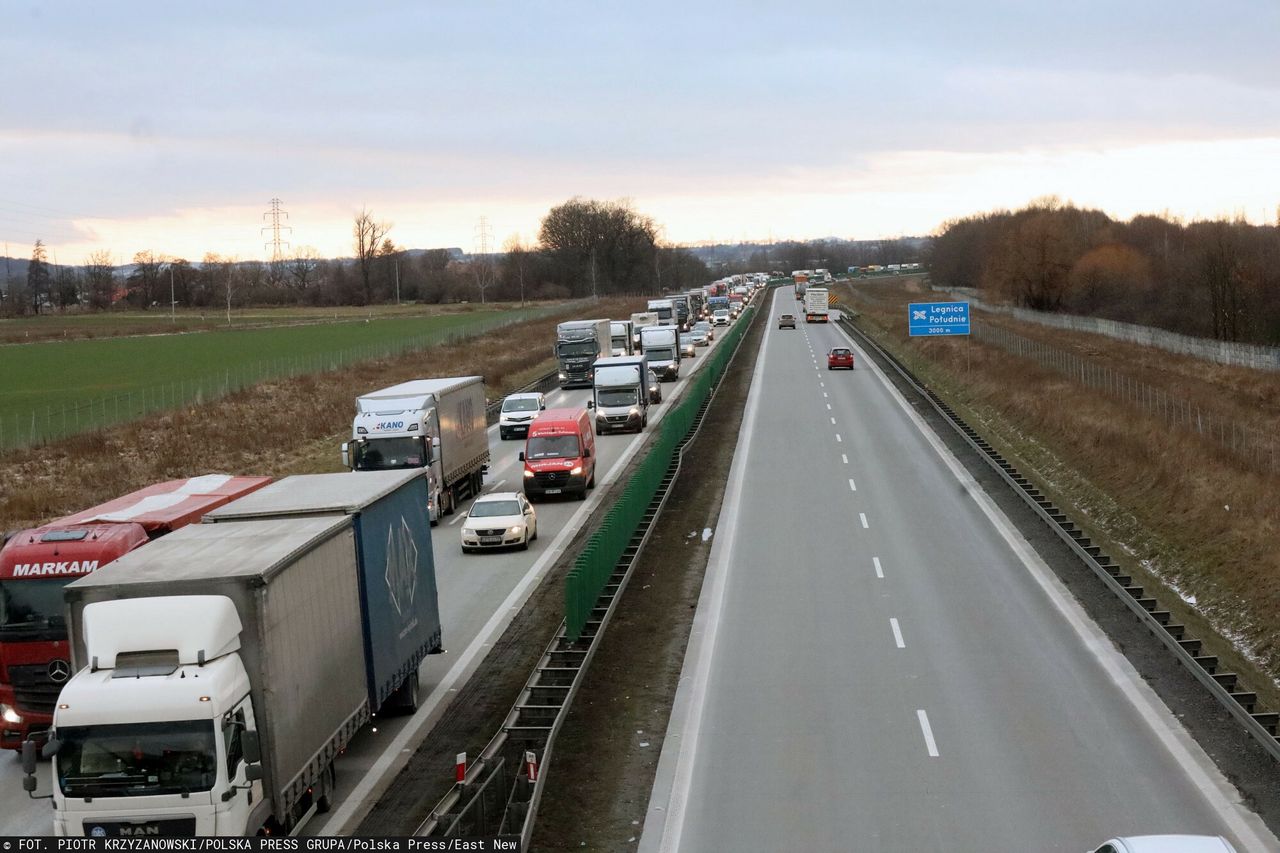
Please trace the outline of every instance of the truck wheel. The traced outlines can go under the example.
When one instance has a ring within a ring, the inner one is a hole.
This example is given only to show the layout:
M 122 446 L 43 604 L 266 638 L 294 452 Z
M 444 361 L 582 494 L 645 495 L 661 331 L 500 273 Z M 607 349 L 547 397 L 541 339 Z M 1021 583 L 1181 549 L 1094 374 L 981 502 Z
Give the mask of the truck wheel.
M 440 494 L 440 516 L 446 516 L 452 515 L 454 511 L 454 504 L 452 488 L 443 490 Z
M 330 812 L 333 804 L 333 792 L 336 786 L 336 769 L 332 763 L 323 772 L 321 778 L 322 790 L 316 795 L 315 800 L 316 811 L 322 814 Z
M 397 690 L 395 696 L 395 707 L 398 712 L 405 715 L 411 715 L 419 709 L 419 680 L 416 668 L 405 680 Z

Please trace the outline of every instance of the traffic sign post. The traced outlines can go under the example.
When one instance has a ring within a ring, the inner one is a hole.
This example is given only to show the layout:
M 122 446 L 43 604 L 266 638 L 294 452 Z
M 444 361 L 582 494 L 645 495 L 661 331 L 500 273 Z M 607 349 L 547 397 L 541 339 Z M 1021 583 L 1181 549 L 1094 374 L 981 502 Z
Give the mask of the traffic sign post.
M 967 335 L 971 334 L 970 313 L 970 304 L 966 302 L 933 302 L 931 303 L 910 303 L 908 315 L 910 336 Z

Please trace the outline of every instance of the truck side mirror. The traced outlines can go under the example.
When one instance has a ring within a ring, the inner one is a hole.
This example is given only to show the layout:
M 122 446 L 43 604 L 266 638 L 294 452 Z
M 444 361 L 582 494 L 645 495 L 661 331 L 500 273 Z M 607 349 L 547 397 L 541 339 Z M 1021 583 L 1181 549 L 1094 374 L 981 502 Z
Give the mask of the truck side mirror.
M 583 453 L 583 459 L 589 458 L 592 456 L 591 449 L 589 448 L 584 448 Z
M 22 743 L 21 754 L 21 760 L 23 773 L 28 777 L 34 779 L 37 767 L 37 745 L 35 741 L 27 740 Z M 27 790 L 35 790 L 33 787 Z M 24 779 L 24 789 L 26 784 Z
M 518 461 L 525 461 L 525 455 L 524 451 L 520 451 L 518 454 Z
M 264 776 L 264 771 L 260 763 L 247 763 L 245 769 L 245 777 L 248 782 L 260 781 Z
M 586 409 L 590 410 L 595 408 L 595 403 L 593 400 L 589 400 L 586 405 Z
M 350 458 L 349 443 L 344 441 L 341 445 L 341 458 L 343 466 L 349 469 L 352 467 Z
M 247 730 L 241 733 L 241 743 L 242 755 L 245 761 L 249 764 L 260 764 L 262 756 L 259 732 Z
M 55 737 L 51 737 L 41 748 L 41 756 L 45 758 L 52 758 L 61 750 L 61 741 Z

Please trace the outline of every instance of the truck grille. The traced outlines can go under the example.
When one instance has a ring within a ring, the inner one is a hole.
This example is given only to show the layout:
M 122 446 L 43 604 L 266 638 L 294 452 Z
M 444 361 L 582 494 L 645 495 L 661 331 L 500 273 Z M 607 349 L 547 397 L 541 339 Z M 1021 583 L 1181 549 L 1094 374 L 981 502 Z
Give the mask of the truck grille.
M 549 487 L 562 486 L 568 482 L 569 476 L 567 472 L 538 472 L 535 476 L 535 480 L 540 486 Z
M 49 666 L 44 664 L 11 666 L 8 668 L 17 704 L 21 709 L 44 714 L 52 714 L 62 685 L 53 681 L 49 674 Z

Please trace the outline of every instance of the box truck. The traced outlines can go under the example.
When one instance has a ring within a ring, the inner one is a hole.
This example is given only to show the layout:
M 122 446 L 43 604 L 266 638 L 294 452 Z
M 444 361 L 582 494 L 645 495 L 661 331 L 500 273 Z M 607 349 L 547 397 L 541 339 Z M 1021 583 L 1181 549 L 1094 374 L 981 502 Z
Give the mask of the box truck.
M 634 344 L 633 325 L 631 320 L 610 321 L 611 333 L 611 356 L 622 356 L 631 355 L 634 350 Z
M 828 289 L 811 285 L 806 291 L 804 299 L 805 317 L 808 323 L 829 321 Z
M 352 517 L 334 515 L 190 525 L 66 587 L 77 672 L 64 688 L 44 753 L 52 758 L 54 830 L 58 836 L 191 836 L 281 834 L 293 831 L 310 813 L 330 807 L 335 777 L 334 761 L 373 712 L 366 667 L 371 652 L 363 636 L 360 577 Z M 36 748 L 32 742 L 23 749 L 24 789 L 35 789 Z M 375 643 L 390 638 L 394 625 L 385 624 Z
M 354 529 L 370 702 L 374 711 L 392 709 L 410 713 L 417 709 L 419 696 L 418 668 L 425 656 L 442 652 L 437 584 L 426 501 L 426 475 L 420 468 L 411 470 L 290 476 L 206 514 L 204 523 L 225 523 L 261 519 L 344 515 L 351 518 Z
M 482 376 L 411 380 L 357 397 L 351 441 L 341 444 L 342 464 L 358 472 L 423 468 L 427 470 L 427 498 L 431 523 L 453 512 L 459 501 L 479 493 L 490 458 L 485 410 L 486 402 Z
M 640 337 L 640 331 L 645 327 L 658 325 L 660 321 L 658 315 L 653 312 L 640 312 L 631 314 L 631 319 L 633 334 L 633 353 L 639 351 Z
M 658 325 L 676 325 L 675 306 L 671 299 L 665 297 L 658 299 L 649 299 L 646 311 L 654 313 L 658 316 Z
M 601 319 L 563 322 L 557 325 L 557 340 L 554 351 L 559 364 L 559 383 L 561 388 L 588 387 L 592 386 L 591 366 L 598 357 L 612 353 L 610 321 Z
M 30 736 L 42 740 L 49 727 L 60 691 L 72 673 L 62 591 L 69 582 L 112 563 L 115 559 L 201 518 L 204 513 L 268 484 L 270 477 L 235 477 L 212 474 L 155 484 L 78 513 L 14 535 L 0 552 L 0 747 L 17 750 Z
M 600 359 L 594 364 L 595 375 L 594 398 L 588 405 L 595 410 L 596 434 L 623 431 L 641 432 L 647 425 L 647 410 L 649 405 L 648 366 L 646 357 L 642 353 L 637 355 Z
M 679 378 L 680 359 L 677 347 L 677 329 L 673 326 L 658 326 L 641 329 L 641 351 L 650 366 L 658 375 L 662 381 L 672 381 Z
M 687 330 L 691 318 L 689 298 L 686 294 L 672 294 L 664 297 L 672 302 L 674 309 L 674 323 L 678 329 L 682 331 Z

